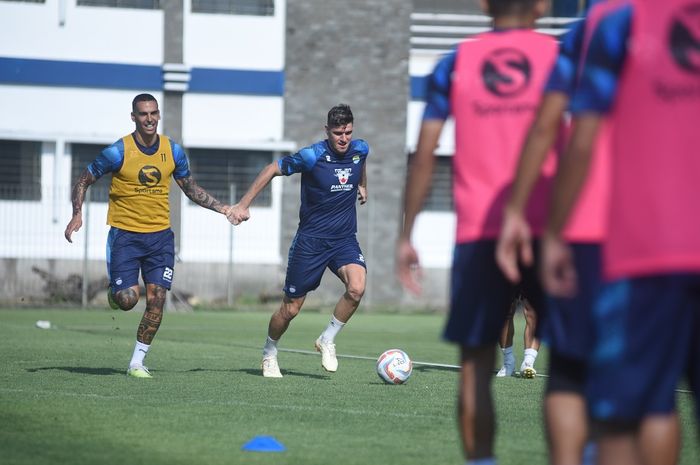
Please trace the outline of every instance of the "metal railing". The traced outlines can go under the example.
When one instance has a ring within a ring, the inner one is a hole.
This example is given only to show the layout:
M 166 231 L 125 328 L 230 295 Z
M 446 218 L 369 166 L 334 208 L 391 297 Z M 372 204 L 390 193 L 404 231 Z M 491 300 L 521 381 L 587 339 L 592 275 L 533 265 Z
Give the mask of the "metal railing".
M 411 52 L 437 53 L 441 54 L 449 51 L 462 40 L 480 33 L 488 31 L 491 27 L 491 18 L 484 15 L 433 13 L 411 13 L 410 35 Z M 571 23 L 578 18 L 543 17 L 536 22 L 536 30 L 543 33 L 558 36 L 566 32 Z

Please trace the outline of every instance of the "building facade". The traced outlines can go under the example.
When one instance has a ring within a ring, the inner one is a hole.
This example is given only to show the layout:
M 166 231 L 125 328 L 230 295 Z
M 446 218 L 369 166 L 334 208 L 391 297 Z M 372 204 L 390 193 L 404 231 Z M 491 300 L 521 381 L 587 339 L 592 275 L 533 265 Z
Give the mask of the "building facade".
M 356 116 L 355 136 L 368 140 L 372 149 L 368 165 L 370 201 L 359 210 L 359 240 L 368 259 L 367 306 L 425 305 L 441 308 L 446 304 L 454 225 L 450 192 L 450 160 L 453 139 L 449 122 L 440 145 L 438 171 L 426 211 L 419 216 L 414 237 L 427 273 L 426 294 L 418 299 L 404 294 L 394 277 L 394 244 L 400 225 L 401 199 L 407 156 L 415 146 L 423 105 L 423 81 L 438 58 L 461 38 L 488 27 L 488 20 L 471 9 L 457 15 L 459 1 L 360 0 L 350 3 L 337 0 L 20 0 L 0 0 L 0 219 L 0 303 L 53 300 L 47 275 L 60 281 L 76 275 L 90 283 L 104 276 L 108 178 L 92 186 L 84 212 L 84 226 L 69 245 L 62 234 L 71 215 L 70 188 L 77 176 L 102 148 L 133 130 L 130 103 L 136 93 L 150 92 L 161 102 L 161 130 L 185 146 L 196 181 L 227 203 L 241 196 L 263 165 L 323 137 L 326 110 L 339 102 L 350 103 Z M 208 303 L 281 295 L 287 251 L 298 220 L 299 177 L 276 178 L 254 203 L 251 221 L 234 229 L 220 216 L 195 206 L 175 188 L 172 216 L 178 252 L 174 290 Z M 334 302 L 340 288 L 336 279 L 328 278 L 310 298 L 322 305 Z

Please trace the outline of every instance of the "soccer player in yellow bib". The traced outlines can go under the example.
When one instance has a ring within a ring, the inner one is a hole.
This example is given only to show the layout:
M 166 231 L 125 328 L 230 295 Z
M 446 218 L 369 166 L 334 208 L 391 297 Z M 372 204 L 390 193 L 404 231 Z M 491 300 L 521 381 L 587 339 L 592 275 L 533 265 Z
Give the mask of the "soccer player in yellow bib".
M 82 227 L 82 208 L 88 187 L 105 174 L 112 173 L 107 221 L 111 227 L 107 242 L 107 265 L 110 284 L 108 299 L 112 309 L 131 310 L 139 300 L 139 271 L 146 286 L 146 308 L 137 331 L 137 339 L 127 375 L 138 378 L 152 378 L 150 372 L 144 365 L 144 359 L 161 324 L 167 289 L 171 287 L 174 265 L 174 234 L 170 228 L 169 191 L 172 176 L 190 200 L 199 205 L 225 215 L 229 212 L 229 206 L 221 203 L 196 183 L 190 172 L 187 157 L 182 147 L 167 137 L 157 133 L 160 113 L 157 100 L 151 94 L 139 94 L 133 99 L 131 117 L 135 124 L 135 130 L 106 148 L 84 170 L 73 187 L 72 194 L 73 215 L 65 230 L 65 238 L 72 243 L 71 235 Z

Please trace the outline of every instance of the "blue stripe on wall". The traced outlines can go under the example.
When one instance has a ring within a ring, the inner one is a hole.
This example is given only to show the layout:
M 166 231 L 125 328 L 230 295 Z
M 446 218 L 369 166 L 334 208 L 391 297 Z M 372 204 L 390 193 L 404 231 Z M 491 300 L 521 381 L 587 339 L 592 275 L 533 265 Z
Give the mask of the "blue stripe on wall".
M 234 70 L 193 68 L 191 72 L 191 78 L 188 91 L 195 92 L 222 93 L 238 94 L 284 96 L 284 73 L 275 71 Z
M 149 90 L 162 90 L 163 86 L 162 70 L 160 66 L 125 64 L 43 60 L 0 57 L 0 83 L 13 84 L 122 89 Z M 284 96 L 284 71 L 267 71 L 220 69 L 192 68 L 190 78 L 189 91 L 231 94 Z
M 0 58 L 0 82 L 33 85 L 63 86 L 132 89 L 157 90 L 162 88 L 162 72 L 159 66 L 96 63 L 65 61 L 41 60 L 9 58 Z
M 428 76 L 411 76 L 410 80 L 410 84 L 411 100 L 424 101 L 426 100 L 427 90 L 427 82 Z

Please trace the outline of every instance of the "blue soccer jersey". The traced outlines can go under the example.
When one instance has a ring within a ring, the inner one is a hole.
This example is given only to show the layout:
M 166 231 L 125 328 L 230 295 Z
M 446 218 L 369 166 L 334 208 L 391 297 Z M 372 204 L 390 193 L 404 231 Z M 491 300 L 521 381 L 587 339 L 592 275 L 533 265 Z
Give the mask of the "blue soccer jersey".
M 579 84 L 572 98 L 571 109 L 574 114 L 589 112 L 605 114 L 609 113 L 615 98 L 621 71 L 627 55 L 627 45 L 631 29 L 631 22 L 633 7 L 628 3 L 623 3 L 618 7 L 612 10 L 599 22 L 592 34 L 589 47 L 584 61 Z
M 576 87 L 579 65 L 585 30 L 585 20 L 580 20 L 575 22 L 569 31 L 562 37 L 558 55 L 545 87 L 544 93 L 555 92 L 560 92 L 565 94 L 570 97 L 573 93 Z
M 445 120 L 451 115 L 450 100 L 451 83 L 456 59 L 456 51 L 453 51 L 442 58 L 436 65 L 427 82 L 426 104 L 423 116 L 423 120 Z
M 332 151 L 326 140 L 320 141 L 293 154 L 281 158 L 278 162 L 279 169 L 285 177 L 297 173 L 302 173 L 301 188 L 301 203 L 299 215 L 300 219 L 298 233 L 312 237 L 327 238 L 341 238 L 355 235 L 357 231 L 356 206 L 358 195 L 358 187 L 362 177 L 366 159 L 369 153 L 369 146 L 363 139 L 352 140 L 345 154 L 341 156 Z

